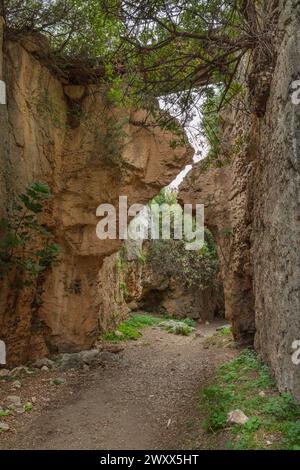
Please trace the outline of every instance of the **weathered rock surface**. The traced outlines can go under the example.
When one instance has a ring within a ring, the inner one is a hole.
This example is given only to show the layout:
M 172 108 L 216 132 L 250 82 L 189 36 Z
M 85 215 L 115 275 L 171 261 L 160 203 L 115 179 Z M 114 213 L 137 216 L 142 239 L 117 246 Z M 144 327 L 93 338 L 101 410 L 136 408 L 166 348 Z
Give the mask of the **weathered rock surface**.
M 11 406 L 16 407 L 20 407 L 21 405 L 21 398 L 19 396 L 11 395 L 6 397 L 6 402 L 9 407 Z
M 279 26 L 280 30 L 285 29 L 285 34 L 280 48 L 276 67 L 272 81 L 271 93 L 265 119 L 261 122 L 260 137 L 260 151 L 255 173 L 255 202 L 253 212 L 252 254 L 253 258 L 256 330 L 255 344 L 264 359 L 270 364 L 281 391 L 291 390 L 300 402 L 300 366 L 292 363 L 291 356 L 294 351 L 292 347 L 293 342 L 300 339 L 300 131 L 300 106 L 292 103 L 291 83 L 300 77 L 300 6 L 297 1 L 281 2 L 282 10 Z
M 0 369 L 0 377 L 7 377 L 9 374 L 9 370 L 7 369 Z
M 196 165 L 180 187 L 180 198 L 186 203 L 205 203 L 205 224 L 213 234 L 217 243 L 221 273 L 224 289 L 226 317 L 232 322 L 235 339 L 244 344 L 252 344 L 255 331 L 254 302 L 252 283 L 252 266 L 250 260 L 250 247 L 252 203 L 253 155 L 246 146 L 246 142 L 251 142 L 251 147 L 254 152 L 254 136 L 249 130 L 248 117 L 242 116 L 238 118 L 233 110 L 233 115 L 228 117 L 224 130 L 224 139 L 229 141 L 237 135 L 242 135 L 243 147 L 232 163 L 221 168 L 212 168 L 203 173 L 201 162 Z M 234 126 L 235 121 L 239 123 L 238 130 Z
M 11 284 L 13 279 L 1 281 L 0 318 L 0 335 L 7 345 L 7 359 L 9 364 L 24 363 L 52 353 L 66 351 L 77 351 L 90 348 L 97 337 L 100 325 L 105 322 L 98 291 L 99 284 L 98 275 L 104 259 L 119 248 L 119 240 L 99 240 L 96 235 L 96 209 L 102 202 L 117 205 L 119 195 L 128 195 L 128 204 L 147 202 L 164 186 L 170 182 L 191 157 L 191 149 L 182 147 L 172 150 L 170 146 L 171 134 L 158 130 L 150 133 L 144 128 L 129 123 L 139 121 L 145 112 L 114 109 L 106 103 L 103 89 L 91 85 L 86 87 L 70 87 L 62 84 L 30 53 L 35 50 L 32 36 L 20 42 L 6 42 L 0 52 L 0 72 L 7 85 L 7 106 L 0 105 L 0 217 L 6 217 L 16 196 L 35 180 L 49 183 L 53 196 L 43 220 L 54 233 L 57 242 L 61 247 L 61 263 L 43 276 L 42 284 L 17 292 Z M 117 116 L 117 124 L 125 122 L 123 130 L 127 133 L 125 145 L 119 145 L 118 138 L 110 133 L 109 125 L 112 115 Z
M 4 432 L 9 431 L 10 428 L 8 424 L 3 422 L 0 422 L 0 431 Z
M 55 362 L 47 358 L 41 358 L 34 362 L 33 366 L 37 368 L 39 368 L 46 367 L 50 369 L 55 367 Z
M 99 271 L 97 279 L 98 285 L 98 291 L 97 291 L 99 310 L 99 316 L 101 319 L 100 329 L 102 334 L 103 333 L 108 330 L 113 330 L 121 320 L 125 319 L 130 310 L 126 302 L 124 289 L 123 291 L 120 286 L 123 278 L 123 274 L 118 267 L 119 254 L 116 253 L 104 259 L 102 267 Z
M 19 366 L 15 368 L 14 368 L 11 370 L 10 370 L 8 375 L 11 377 L 16 377 L 22 375 L 29 375 L 33 374 L 33 371 L 31 370 L 26 366 Z
M 17 380 L 13 382 L 11 387 L 13 390 L 16 389 L 20 389 L 22 385 L 20 381 Z
M 224 312 L 224 300 L 221 288 L 208 287 L 204 288 L 198 287 L 188 288 L 182 285 L 182 282 L 172 277 L 163 278 L 157 275 L 157 273 L 146 264 L 142 269 L 141 282 L 142 288 L 139 299 L 136 295 L 136 290 L 132 292 L 132 297 L 129 290 L 129 300 L 136 302 L 138 308 L 154 312 L 160 311 L 176 318 L 190 318 L 195 320 L 210 321 L 217 317 L 223 318 Z M 130 273 L 133 275 L 133 268 Z
M 57 362 L 57 366 L 61 371 L 72 369 L 79 369 L 83 368 L 87 366 L 103 365 L 109 362 L 119 362 L 119 357 L 114 353 L 106 351 L 101 351 L 97 349 L 92 349 L 90 350 L 83 351 L 76 353 L 65 353 L 58 357 Z
M 244 412 L 238 409 L 236 410 L 234 410 L 228 413 L 227 422 L 229 424 L 233 425 L 235 424 L 242 425 L 246 424 L 249 420 L 249 419 L 245 414 Z
M 279 2 L 279 24 L 275 44 L 276 61 L 271 81 L 267 100 L 259 113 L 248 115 L 239 111 L 233 111 L 224 116 L 224 143 L 231 151 L 231 164 L 220 169 L 211 169 L 205 173 L 200 172 L 200 163 L 195 167 L 181 187 L 181 197 L 183 201 L 205 203 L 205 220 L 218 242 L 224 287 L 226 312 L 228 318 L 232 321 L 235 338 L 245 343 L 253 343 L 255 333 L 255 346 L 265 361 L 270 365 L 281 391 L 290 390 L 300 401 L 300 368 L 291 361 L 293 341 L 300 339 L 300 253 L 299 247 L 300 233 L 300 203 L 299 196 L 300 174 L 299 141 L 300 106 L 292 103 L 292 82 L 300 77 L 300 43 L 299 3 L 292 0 Z M 252 110 L 256 110 L 259 96 L 260 83 L 264 89 L 260 73 L 250 82 L 249 105 Z M 268 7 L 273 8 L 276 2 L 268 2 Z

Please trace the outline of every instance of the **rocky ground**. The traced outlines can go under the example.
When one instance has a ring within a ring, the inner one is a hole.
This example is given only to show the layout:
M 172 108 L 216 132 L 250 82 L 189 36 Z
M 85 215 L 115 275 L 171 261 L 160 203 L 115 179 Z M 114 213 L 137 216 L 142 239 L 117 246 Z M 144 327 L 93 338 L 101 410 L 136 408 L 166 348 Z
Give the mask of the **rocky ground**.
M 235 349 L 210 340 L 220 323 L 207 325 L 198 325 L 196 333 L 190 336 L 173 335 L 157 327 L 145 329 L 141 338 L 136 341 L 120 343 L 116 346 L 100 345 L 100 349 L 110 350 L 68 356 L 64 355 L 59 364 L 39 362 L 34 369 L 17 369 L 8 373 L 0 369 L 0 404 L 4 415 L 8 409 L 13 410 L 9 416 L 0 416 L 0 423 L 4 424 L 0 437 L 0 449 L 174 449 L 207 448 L 206 435 L 201 430 L 201 418 L 197 410 L 197 403 L 201 388 L 213 379 L 216 368 L 219 364 L 232 358 L 238 353 Z M 218 442 L 216 447 L 222 447 L 222 443 Z

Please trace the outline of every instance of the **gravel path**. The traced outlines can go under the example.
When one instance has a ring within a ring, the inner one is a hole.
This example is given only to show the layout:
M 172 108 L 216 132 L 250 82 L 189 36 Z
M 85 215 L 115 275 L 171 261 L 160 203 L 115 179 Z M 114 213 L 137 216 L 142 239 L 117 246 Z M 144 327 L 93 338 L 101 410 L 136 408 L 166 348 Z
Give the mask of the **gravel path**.
M 21 449 L 120 449 L 124 450 L 145 449 L 188 449 L 195 445 L 205 448 L 205 442 L 201 442 L 199 422 L 200 418 L 197 412 L 197 402 L 200 390 L 214 375 L 215 369 L 220 363 L 232 358 L 235 352 L 225 348 L 205 348 L 204 340 L 215 332 L 218 324 L 198 326 L 197 334 L 188 337 L 172 335 L 158 328 L 143 329 L 143 336 L 138 341 L 126 343 L 116 362 L 105 368 L 98 368 L 80 374 L 75 382 L 69 384 L 67 390 L 61 390 L 41 412 L 34 414 L 13 433 L 7 433 L 0 448 Z

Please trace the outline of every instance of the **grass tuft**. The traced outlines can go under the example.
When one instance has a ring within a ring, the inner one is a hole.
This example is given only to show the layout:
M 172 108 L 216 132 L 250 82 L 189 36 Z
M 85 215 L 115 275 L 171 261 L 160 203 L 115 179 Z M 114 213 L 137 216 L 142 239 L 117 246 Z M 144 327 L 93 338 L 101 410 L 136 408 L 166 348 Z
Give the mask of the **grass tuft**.
M 118 341 L 136 340 L 142 336 L 141 329 L 157 325 L 161 323 L 162 319 L 153 315 L 145 314 L 135 314 L 118 325 L 117 329 L 113 332 L 109 332 L 103 335 L 103 339 L 107 341 L 117 342 Z
M 168 332 L 177 335 L 189 336 L 190 335 L 194 332 L 195 328 L 192 326 L 190 326 L 190 322 L 174 320 L 173 319 L 171 320 L 167 320 L 160 323 L 160 326 Z

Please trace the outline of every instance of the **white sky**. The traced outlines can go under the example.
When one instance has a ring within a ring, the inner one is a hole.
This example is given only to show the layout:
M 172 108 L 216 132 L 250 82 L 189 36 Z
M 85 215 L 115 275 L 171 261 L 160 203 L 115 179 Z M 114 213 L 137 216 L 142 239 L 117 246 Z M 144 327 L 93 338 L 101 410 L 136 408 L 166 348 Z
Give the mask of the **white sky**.
M 195 149 L 195 153 L 193 159 L 193 163 L 196 163 L 207 156 L 208 146 L 204 139 L 200 139 L 199 132 L 197 132 L 201 125 L 199 116 L 192 121 L 191 120 L 191 125 L 187 131 L 188 139 L 191 145 Z M 168 186 L 169 188 L 174 189 L 178 188 L 178 187 L 186 176 L 191 170 L 193 166 L 192 164 L 186 166 Z

